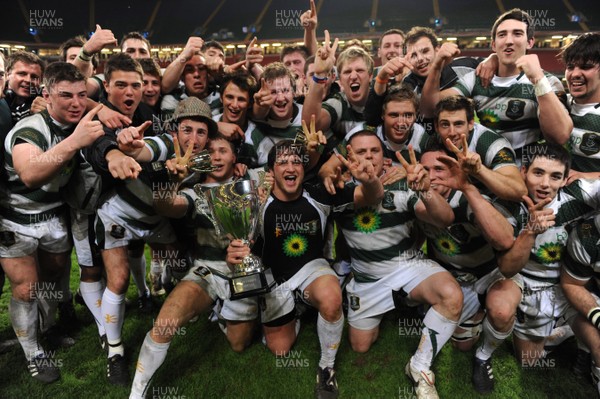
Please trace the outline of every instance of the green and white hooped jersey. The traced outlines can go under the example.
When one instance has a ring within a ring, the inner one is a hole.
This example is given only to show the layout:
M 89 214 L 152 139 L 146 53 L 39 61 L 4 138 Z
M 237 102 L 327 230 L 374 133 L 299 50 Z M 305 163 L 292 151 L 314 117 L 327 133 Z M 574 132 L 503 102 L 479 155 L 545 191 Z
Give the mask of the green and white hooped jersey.
M 117 196 L 113 202 L 115 208 L 119 210 L 122 216 L 128 218 L 132 224 L 140 228 L 150 229 L 163 217 L 156 214 L 153 205 L 155 196 L 160 195 L 161 190 L 167 190 L 169 185 L 174 184 L 169 182 L 155 181 L 146 170 L 142 170 L 138 179 L 128 179 L 115 186 Z M 170 134 L 162 134 L 158 136 L 144 138 L 147 147 L 150 151 L 152 155 L 150 162 L 165 161 L 173 157 L 175 153 L 174 148 L 173 139 Z M 197 179 L 197 174 L 192 174 L 185 179 L 184 182 Z
M 567 244 L 568 235 L 567 224 L 596 209 L 600 206 L 600 181 L 578 180 L 560 190 L 555 198 L 546 208 L 551 208 L 556 216 L 555 224 L 543 233 L 537 235 L 527 263 L 520 273 L 524 276 L 540 282 L 540 286 L 557 284 L 560 276 L 560 268 L 563 263 L 564 251 Z M 514 228 L 514 234 L 516 238 L 527 224 L 529 217 L 528 209 L 524 204 L 511 203 L 504 201 L 499 201 L 493 204 L 508 220 Z
M 567 251 L 565 255 L 564 264 L 566 272 L 575 279 L 582 281 L 589 281 L 592 277 L 596 280 L 597 287 L 600 282 L 600 212 L 578 223 L 570 233 L 567 245 Z
M 364 114 L 364 107 L 355 107 L 350 104 L 345 94 L 343 93 L 337 93 L 322 103 L 322 108 L 326 110 L 330 115 L 331 123 L 330 127 L 336 137 L 345 137 L 347 133 L 354 129 L 360 123 L 365 121 Z
M 407 141 L 401 144 L 394 143 L 386 139 L 383 129 L 383 125 L 377 126 L 375 133 L 380 140 L 384 143 L 384 156 L 392 160 L 393 164 L 399 164 L 395 154 L 399 150 L 406 161 L 410 162 L 408 150 L 408 145 L 412 145 L 418 161 L 419 160 L 431 137 L 425 130 L 423 126 L 415 123 L 412 128 Z M 365 130 L 371 130 L 373 127 L 367 127 L 366 122 L 361 122 L 349 132 L 346 135 L 342 141 L 337 147 L 338 152 L 346 157 L 347 151 L 346 147 L 350 138 L 356 133 Z
M 569 146 L 572 157 L 572 169 L 583 172 L 600 172 L 600 104 L 596 103 L 592 104 L 579 104 L 569 101 L 570 107 L 570 115 L 573 121 L 574 127 L 569 140 Z
M 538 104 L 533 85 L 524 73 L 509 77 L 502 77 L 494 76 L 488 88 L 482 87 L 480 78 L 476 76 L 475 72 L 471 72 L 460 78 L 453 88 L 464 96 L 473 98 L 476 104 L 476 110 L 480 123 L 502 135 L 510 142 L 513 149 L 518 150 L 528 144 L 535 142 L 541 138 L 541 133 L 538 115 Z M 563 93 L 564 89 L 560 81 L 553 75 L 545 73 L 555 93 Z
M 21 181 L 14 168 L 12 153 L 14 145 L 20 142 L 25 142 L 33 145 L 45 152 L 56 145 L 68 135 L 58 123 L 51 118 L 47 110 L 20 120 L 9 132 L 4 143 L 5 157 L 5 167 L 7 172 L 8 180 L 5 184 L 0 184 L 0 196 L 3 200 L 0 209 L 0 215 L 7 219 L 20 224 L 32 224 L 47 220 L 63 212 L 65 204 L 59 192 L 68 182 L 73 172 L 75 165 L 75 161 L 71 160 L 64 165 L 56 176 L 43 186 L 36 188 L 29 188 Z
M 342 230 L 348 246 L 351 258 L 351 266 L 355 279 L 360 282 L 376 281 L 388 275 L 397 269 L 400 262 L 420 256 L 420 241 L 415 233 L 416 228 L 415 224 L 416 218 L 415 207 L 419 201 L 417 194 L 406 187 L 406 179 L 386 187 L 384 198 L 376 207 L 368 207 L 356 210 L 334 209 L 337 226 Z
M 470 151 L 479 154 L 483 165 L 492 170 L 496 170 L 502 167 L 511 165 L 516 166 L 514 151 L 508 140 L 497 133 L 476 122 L 474 128 L 470 133 L 467 142 Z
M 291 120 L 281 121 L 277 121 L 269 119 L 265 122 L 257 122 L 253 131 L 245 136 L 245 141 L 240 152 L 244 159 L 250 159 L 255 160 L 256 164 L 249 167 L 261 167 L 267 165 L 268 154 L 272 147 L 280 141 L 289 139 L 291 140 L 295 139 L 297 133 L 302 131 L 302 105 L 293 103 L 293 112 Z
M 461 191 L 453 190 L 447 200 L 453 210 L 455 218 L 453 224 L 445 228 L 441 228 L 421 221 L 417 222 L 420 229 L 427 238 L 428 256 L 450 271 L 457 271 L 469 273 L 479 278 L 492 271 L 497 265 L 495 250 L 487 241 L 476 224 L 473 212 L 466 198 Z

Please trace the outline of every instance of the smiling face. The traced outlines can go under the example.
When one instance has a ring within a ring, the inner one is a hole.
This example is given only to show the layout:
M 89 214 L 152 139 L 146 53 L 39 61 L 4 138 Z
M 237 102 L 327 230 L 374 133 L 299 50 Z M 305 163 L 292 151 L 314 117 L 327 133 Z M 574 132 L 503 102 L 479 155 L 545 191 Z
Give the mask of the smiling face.
M 43 90 L 44 97 L 48 103 L 48 111 L 51 117 L 63 124 L 77 124 L 82 118 L 86 108 L 87 94 L 86 85 L 84 81 L 77 82 L 61 81 Z
M 424 36 L 420 38 L 415 42 L 407 46 L 407 51 L 406 56 L 413 67 L 413 73 L 422 77 L 426 77 L 429 72 L 429 67 L 436 54 L 436 49 L 433 45 L 429 37 Z
M 236 159 L 231 143 L 223 138 L 219 138 L 210 141 L 207 148 L 211 158 L 211 163 L 215 169 L 215 170 L 207 174 L 207 182 L 223 182 L 233 176 Z
M 528 190 L 529 196 L 535 204 L 547 198 L 555 199 L 558 190 L 566 184 L 565 164 L 557 160 L 542 156 L 537 156 L 532 162 L 526 170 L 524 165 L 521 169 L 521 174 L 524 180 Z
M 566 80 L 568 85 L 569 91 L 576 103 L 581 104 L 597 103 L 600 102 L 600 65 L 589 62 L 579 64 L 573 63 L 568 64 L 565 73 Z
M 160 94 L 160 80 L 158 77 L 145 73 L 143 77 L 142 101 L 149 106 L 154 107 L 158 101 Z
M 352 105 L 360 106 L 364 106 L 368 96 L 369 87 L 372 75 L 369 72 L 366 62 L 361 58 L 348 59 L 349 60 L 340 66 L 340 84 L 343 91 Z
M 38 93 L 39 88 L 42 76 L 42 71 L 40 65 L 36 64 L 28 64 L 21 61 L 18 61 L 14 63 L 8 77 L 8 88 L 12 90 L 18 97 L 27 98 L 34 96 Z
M 140 102 L 142 97 L 142 76 L 136 72 L 132 72 L 117 70 L 112 72 L 110 79 L 110 82 L 105 82 L 105 89 L 106 87 L 108 101 L 120 111 L 124 115 L 130 118 L 132 117 Z
M 298 154 L 289 148 L 287 149 L 283 148 L 282 152 L 277 154 L 273 167 L 274 182 L 273 189 L 273 193 L 280 201 L 291 201 L 296 199 L 302 194 L 302 183 L 304 176 L 304 166 L 302 156 Z
M 416 120 L 416 111 L 414 105 L 411 101 L 390 101 L 384 105 L 384 111 L 382 116 L 384 128 L 384 133 L 387 140 L 397 144 L 405 143 Z
M 249 93 L 241 89 L 231 81 L 224 90 L 222 95 L 223 111 L 223 121 L 225 122 L 238 124 L 240 126 L 245 125 L 247 112 L 249 105 Z
M 290 119 L 293 114 L 293 90 L 289 76 L 283 76 L 272 80 L 266 81 L 266 85 L 275 99 L 269 113 L 269 117 L 274 120 L 283 120 Z
M 492 41 L 492 50 L 497 54 L 500 68 L 505 67 L 512 68 L 516 63 L 517 59 L 526 54 L 527 50 L 532 48 L 534 43 L 534 39 L 527 40 L 527 24 L 518 20 L 512 19 L 508 19 L 498 25 L 495 36 Z
M 382 65 L 393 58 L 403 55 L 403 49 L 404 39 L 402 35 L 396 33 L 390 34 L 383 37 L 378 52 Z
M 457 148 L 462 149 L 462 144 L 461 135 L 465 135 L 468 141 L 470 132 L 474 126 L 474 120 L 468 121 L 466 110 L 462 109 L 455 111 L 441 111 L 438 118 L 435 122 L 435 128 L 445 146 L 446 146 L 446 139 L 450 139 L 451 141 Z
M 191 144 L 193 146 L 192 153 L 193 155 L 197 154 L 205 148 L 208 140 L 208 131 L 207 124 L 193 119 L 182 119 L 179 123 L 177 135 L 182 155 L 184 154 Z
M 429 175 L 430 187 L 444 198 L 448 198 L 451 191 L 451 189 L 438 183 L 447 180 L 451 175 L 450 168 L 436 158 L 447 154 L 441 151 L 427 151 L 421 155 L 420 162 Z

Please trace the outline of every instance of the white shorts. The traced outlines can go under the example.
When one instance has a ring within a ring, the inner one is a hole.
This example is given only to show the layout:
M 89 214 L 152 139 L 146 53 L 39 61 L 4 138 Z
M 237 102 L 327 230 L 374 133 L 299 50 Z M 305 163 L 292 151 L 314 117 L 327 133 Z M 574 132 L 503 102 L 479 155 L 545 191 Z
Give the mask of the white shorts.
M 228 276 L 231 273 L 225 261 L 221 261 L 194 260 L 194 265 L 182 280 L 197 283 L 210 297 L 214 301 L 219 298 L 223 300 L 223 303 L 219 313 L 220 318 L 230 321 L 245 321 L 257 319 L 258 314 L 258 301 L 257 297 L 250 297 L 232 301 L 228 299 L 230 296 L 230 287 L 227 279 L 219 276 L 219 274 Z
M 52 216 L 51 218 L 36 223 L 24 225 L 16 223 L 8 219 L 0 218 L 0 258 L 17 258 L 31 255 L 36 252 L 38 248 L 50 253 L 62 253 L 71 251 L 72 247 L 72 243 L 68 232 L 68 228 L 65 216 Z
M 276 320 L 291 313 L 295 307 L 295 301 L 294 294 L 296 290 L 300 290 L 300 294 L 304 299 L 304 290 L 314 281 L 318 278 L 325 275 L 330 275 L 337 278 L 336 274 L 325 259 L 319 258 L 306 264 L 288 280 L 278 285 L 270 292 L 262 296 L 261 300 L 261 320 L 263 324 Z
M 176 237 L 171 225 L 166 217 L 158 216 L 152 217 L 151 224 L 146 223 L 147 218 L 138 225 L 133 225 L 131 221 L 132 216 L 123 213 L 121 207 L 123 206 L 122 201 L 118 196 L 114 195 L 105 202 L 97 211 L 96 228 L 96 239 L 98 246 L 102 249 L 109 249 L 127 246 L 130 240 L 141 240 L 149 244 L 155 243 L 160 244 L 170 244 L 176 242 Z M 121 201 L 121 206 L 116 205 L 116 201 Z
M 348 322 L 354 328 L 362 330 L 371 330 L 379 325 L 385 313 L 395 308 L 392 291 L 402 290 L 408 294 L 423 281 L 434 274 L 447 271 L 433 260 L 421 258 L 415 258 L 401 262 L 396 270 L 388 275 L 374 282 L 357 282 L 353 277 L 346 287 L 348 299 Z
M 555 319 L 564 315 L 569 308 L 569 304 L 559 284 L 550 285 L 545 287 L 534 286 L 539 283 L 524 276 L 524 285 L 523 296 L 517 310 L 517 319 L 514 329 L 514 334 L 519 338 L 525 340 L 529 340 L 537 338 L 544 338 L 549 336 L 554 326 Z

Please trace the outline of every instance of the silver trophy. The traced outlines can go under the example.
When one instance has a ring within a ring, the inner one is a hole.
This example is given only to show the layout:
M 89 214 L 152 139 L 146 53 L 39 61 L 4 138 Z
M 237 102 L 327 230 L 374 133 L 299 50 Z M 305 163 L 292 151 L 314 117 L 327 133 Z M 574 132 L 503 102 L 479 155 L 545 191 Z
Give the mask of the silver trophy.
M 210 155 L 207 150 L 204 150 L 190 158 L 187 164 L 188 169 L 194 172 L 210 172 L 216 169 L 212 164 Z
M 256 183 L 251 180 L 241 180 L 210 188 L 203 187 L 198 184 L 193 187 L 199 198 L 195 203 L 197 211 L 207 217 L 213 224 L 219 236 L 226 236 L 230 239 L 240 239 L 249 246 L 255 235 L 261 215 L 261 202 L 258 195 Z M 269 292 L 275 284 L 271 269 L 265 269 L 259 257 L 249 253 L 242 262 L 234 266 L 233 274 L 229 279 L 232 300 L 253 296 Z M 205 206 L 208 205 L 208 212 Z

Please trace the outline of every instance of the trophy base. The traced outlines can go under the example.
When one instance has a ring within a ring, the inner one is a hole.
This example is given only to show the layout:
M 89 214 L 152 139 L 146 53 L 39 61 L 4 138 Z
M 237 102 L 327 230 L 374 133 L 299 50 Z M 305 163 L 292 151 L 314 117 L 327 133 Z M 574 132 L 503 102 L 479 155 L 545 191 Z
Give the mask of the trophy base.
M 232 300 L 236 300 L 267 293 L 276 285 L 270 268 L 263 271 L 251 273 L 240 276 L 234 276 L 229 279 L 230 289 L 231 294 L 230 299 Z

